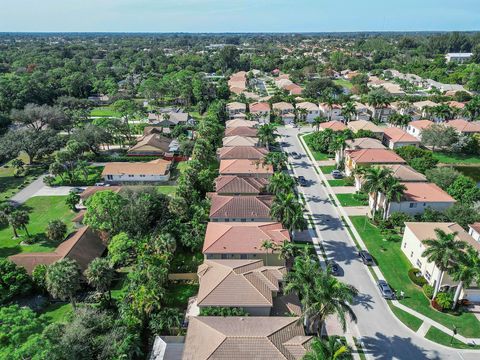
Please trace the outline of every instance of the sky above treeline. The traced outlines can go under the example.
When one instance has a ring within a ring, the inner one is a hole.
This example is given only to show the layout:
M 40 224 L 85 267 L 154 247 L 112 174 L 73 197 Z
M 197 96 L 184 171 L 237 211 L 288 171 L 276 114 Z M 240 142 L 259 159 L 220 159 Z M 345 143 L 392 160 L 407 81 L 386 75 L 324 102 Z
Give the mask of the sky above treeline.
M 268 0 L 0 0 L 0 32 L 338 32 L 361 31 L 427 31 L 480 30 L 480 0 Z

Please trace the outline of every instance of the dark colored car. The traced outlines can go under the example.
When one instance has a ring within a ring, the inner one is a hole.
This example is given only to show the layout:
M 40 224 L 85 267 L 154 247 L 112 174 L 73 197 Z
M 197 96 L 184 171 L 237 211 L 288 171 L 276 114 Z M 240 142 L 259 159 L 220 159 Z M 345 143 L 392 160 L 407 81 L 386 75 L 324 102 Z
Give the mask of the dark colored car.
M 369 265 L 373 265 L 374 263 L 373 257 L 366 251 L 365 250 L 361 250 L 359 253 L 359 256 L 364 264 Z
M 304 176 L 298 176 L 298 180 L 297 178 L 299 184 L 302 186 L 306 186 L 307 185 L 307 181 Z
M 385 280 L 378 280 L 377 285 L 382 295 L 385 299 L 389 299 L 391 300 L 395 298 L 394 292 Z
M 329 267 L 332 275 L 336 276 L 340 275 L 340 268 L 338 264 L 335 261 L 331 260 L 327 260 L 326 263 L 327 267 Z
M 296 152 L 291 152 L 291 155 L 293 159 L 301 159 L 301 155 Z
M 339 179 L 343 178 L 343 175 L 341 171 L 337 170 L 333 170 L 331 173 L 332 177 L 335 179 Z

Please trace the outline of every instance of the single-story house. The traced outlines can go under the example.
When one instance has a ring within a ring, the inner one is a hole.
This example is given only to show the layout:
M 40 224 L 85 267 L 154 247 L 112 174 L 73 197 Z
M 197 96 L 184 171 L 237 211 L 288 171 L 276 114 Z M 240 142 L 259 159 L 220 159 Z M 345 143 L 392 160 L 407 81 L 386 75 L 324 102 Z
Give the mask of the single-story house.
M 396 127 L 390 127 L 384 129 L 383 139 L 383 143 L 389 148 L 393 150 L 394 149 L 405 146 L 414 146 L 419 147 L 421 143 L 420 140 L 401 129 Z
M 233 146 L 231 147 L 223 147 L 218 149 L 217 154 L 220 160 L 229 159 L 241 159 L 260 160 L 264 158 L 269 152 L 266 148 L 261 147 L 245 146 Z
M 458 133 L 465 134 L 473 134 L 480 133 L 480 122 L 476 121 L 468 121 L 464 119 L 454 119 L 456 120 L 452 120 L 445 122 L 446 127 L 447 126 L 452 127 L 457 130 Z
M 295 109 L 293 105 L 287 102 L 279 102 L 273 104 L 272 107 L 274 113 L 282 118 L 284 124 L 289 124 L 293 122 L 295 118 Z
M 229 118 L 232 119 L 234 118 L 234 115 L 247 112 L 246 111 L 246 104 L 238 102 L 231 102 L 226 105 L 226 108 Z
M 330 129 L 334 131 L 342 131 L 347 129 L 347 126 L 340 121 L 332 120 L 334 121 L 330 121 L 326 122 L 320 124 L 320 129 Z
M 155 113 L 149 113 L 148 118 L 149 122 L 157 126 L 166 127 L 173 127 L 177 125 L 193 124 L 194 122 L 193 118 L 190 117 L 189 114 L 182 111 L 175 112 L 174 110 L 170 112 L 160 113 L 159 114 Z
M 269 103 L 265 102 L 257 102 L 249 105 L 249 110 L 250 112 L 259 123 L 269 123 L 270 119 L 270 107 Z
M 252 127 L 237 127 L 233 128 L 226 128 L 225 133 L 225 137 L 233 136 L 252 137 L 256 137 L 257 135 L 257 129 Z
M 443 211 L 452 206 L 457 201 L 435 184 L 426 182 L 402 182 L 406 189 L 400 202 L 391 202 L 387 210 L 387 217 L 396 212 L 403 212 L 412 215 L 421 214 L 428 208 L 439 211 Z M 380 193 L 377 203 L 377 208 L 381 208 L 385 201 L 384 195 Z M 370 195 L 369 204 L 371 209 L 373 205 L 373 195 Z
M 39 252 L 29 253 L 25 252 L 10 256 L 9 259 L 17 265 L 25 268 L 28 274 L 31 274 L 37 265 L 50 265 L 61 259 L 68 258 L 76 261 L 82 272 L 86 270 L 91 261 L 98 257 L 101 257 L 106 248 L 106 241 L 103 239 L 102 234 L 94 230 L 87 226 L 80 229 L 61 243 L 58 246 L 53 252 Z
M 254 127 L 259 124 L 255 121 L 240 119 L 234 119 L 232 120 L 227 120 L 226 123 L 226 128 L 243 127 Z
M 374 123 L 370 121 L 362 120 L 358 120 L 354 121 L 350 121 L 347 125 L 348 128 L 351 129 L 353 133 L 356 133 L 361 130 L 367 130 L 373 132 L 380 140 L 383 136 L 384 128 L 382 128 L 378 126 Z
M 474 241 L 480 242 L 480 222 L 476 222 L 476 223 L 469 225 L 469 235 L 470 235 L 476 240 Z
M 242 159 L 228 159 L 220 161 L 220 166 L 219 171 L 220 175 L 235 175 L 249 177 L 259 177 L 268 178 L 273 175 L 273 169 L 272 165 L 268 164 L 264 164 L 260 161 L 256 160 Z
M 215 190 L 218 195 L 227 195 L 231 196 L 246 195 L 259 195 L 266 192 L 267 187 L 269 182 L 267 178 L 244 177 L 237 176 L 233 175 L 221 175 L 215 179 Z
M 211 222 L 266 222 L 271 221 L 270 209 L 274 200 L 274 196 L 268 195 L 244 196 L 240 195 L 236 196 L 227 196 L 215 194 L 210 195 L 211 204 L 209 216 Z
M 378 167 L 387 168 L 391 170 L 394 177 L 398 179 L 401 182 L 427 182 L 426 176 L 420 173 L 407 165 L 399 164 L 387 164 L 385 165 L 377 165 Z M 355 179 L 355 187 L 357 191 L 360 191 L 363 183 L 362 178 L 356 174 Z
M 265 266 L 262 260 L 206 260 L 198 268 L 199 289 L 197 297 L 197 305 L 200 309 L 214 307 L 240 308 L 250 315 L 255 316 L 271 316 L 277 296 L 281 297 L 281 285 L 286 272 L 285 266 Z M 297 304 L 292 304 L 290 312 L 297 316 L 301 315 L 300 307 L 297 300 Z
M 77 206 L 78 209 L 86 209 L 85 205 L 85 201 L 89 198 L 94 194 L 98 192 L 105 191 L 112 191 L 116 193 L 118 193 L 122 190 L 122 186 L 90 186 L 86 188 L 85 188 L 82 193 L 79 194 L 80 198 L 80 202 Z
M 462 227 L 456 223 L 446 222 L 406 222 L 401 248 L 403 252 L 412 265 L 414 267 L 419 269 L 424 277 L 430 285 L 435 287 L 438 280 L 440 271 L 434 263 L 428 261 L 428 259 L 421 254 L 428 248 L 422 241 L 429 239 L 437 239 L 435 229 L 439 229 L 448 234 L 457 233 L 456 238 L 459 241 L 463 241 L 472 246 L 480 252 L 480 243 L 473 238 Z M 472 287 L 463 290 L 460 294 L 460 299 L 464 298 L 474 302 L 480 302 L 480 289 Z M 440 290 L 456 289 L 458 282 L 455 281 L 446 273 L 441 280 Z
M 407 133 L 415 137 L 420 140 L 421 140 L 421 132 L 426 128 L 430 127 L 433 123 L 432 121 L 424 119 L 425 120 L 420 120 L 412 121 L 408 124 L 407 129 Z
M 254 137 L 249 137 L 234 135 L 236 136 L 227 136 L 223 138 L 223 145 L 224 147 L 245 146 L 257 146 L 258 144 L 258 138 Z
M 204 253 L 206 259 L 262 259 L 266 265 L 285 265 L 285 261 L 279 257 L 278 250 L 269 250 L 268 252 L 262 247 L 262 243 L 267 240 L 271 241 L 276 245 L 280 245 L 285 241 L 290 241 L 290 236 L 287 230 L 278 222 L 254 222 L 232 223 L 208 222 L 202 253 Z
M 310 102 L 301 102 L 296 105 L 297 113 L 297 118 L 300 120 L 309 122 L 313 122 L 316 117 L 320 116 L 320 111 L 318 105 L 315 104 Z
M 209 360 L 218 359 L 241 360 L 249 359 L 262 360 L 301 360 L 310 348 L 310 343 L 313 337 L 305 335 L 303 324 L 298 317 L 237 317 L 199 316 L 191 318 L 188 327 L 183 356 L 183 360 Z
M 351 175 L 354 170 L 360 166 L 367 166 L 385 164 L 405 164 L 406 162 L 399 156 L 394 152 L 390 150 L 384 149 L 380 149 L 377 148 L 373 149 L 369 149 L 351 150 L 345 151 L 345 171 L 347 176 Z
M 342 114 L 342 106 L 338 104 L 334 104 L 330 105 L 325 103 L 320 103 L 319 106 L 320 113 L 329 120 L 344 121 L 344 118 Z
M 149 135 L 144 136 L 138 140 L 137 144 L 131 147 L 128 151 L 128 155 L 133 156 L 162 156 L 166 153 L 171 152 L 172 139 L 163 136 L 159 134 L 154 133 Z
M 106 164 L 102 172 L 102 176 L 107 183 L 127 183 L 131 182 L 142 183 L 152 183 L 168 181 L 170 177 L 170 173 L 171 161 L 161 159 L 157 159 L 149 162 L 110 162 Z

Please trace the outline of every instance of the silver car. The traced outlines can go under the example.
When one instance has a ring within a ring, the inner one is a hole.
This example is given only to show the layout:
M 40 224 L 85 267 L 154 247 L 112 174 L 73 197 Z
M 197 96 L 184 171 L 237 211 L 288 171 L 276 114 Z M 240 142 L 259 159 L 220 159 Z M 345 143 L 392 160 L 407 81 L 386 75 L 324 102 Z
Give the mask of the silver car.
M 388 299 L 393 300 L 395 297 L 393 290 L 391 288 L 385 280 L 378 280 L 377 285 L 382 295 L 385 299 Z

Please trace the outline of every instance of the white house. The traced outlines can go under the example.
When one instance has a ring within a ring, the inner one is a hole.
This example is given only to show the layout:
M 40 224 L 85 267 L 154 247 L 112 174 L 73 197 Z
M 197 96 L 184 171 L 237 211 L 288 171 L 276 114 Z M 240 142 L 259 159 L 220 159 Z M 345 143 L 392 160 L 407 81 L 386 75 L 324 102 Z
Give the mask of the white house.
M 249 105 L 249 110 L 250 112 L 258 122 L 263 124 L 268 123 L 269 123 L 270 119 L 270 106 L 268 103 L 264 102 L 256 102 L 258 103 L 253 103 Z
M 427 128 L 433 124 L 433 122 L 429 120 L 417 120 L 409 123 L 407 127 L 407 133 L 411 135 L 420 140 L 421 140 L 421 132 L 426 128 Z
M 315 118 L 319 116 L 320 112 L 319 108 L 316 104 L 309 102 L 301 102 L 296 105 L 297 113 L 297 117 L 308 122 L 313 122 Z
M 470 235 L 478 242 L 480 242 L 480 222 L 479 222 L 469 225 L 469 235 Z
M 473 53 L 447 53 L 445 56 L 447 64 L 448 62 L 452 62 L 463 63 L 469 61 L 470 59 L 473 55 Z
M 320 113 L 325 117 L 330 120 L 339 121 L 344 121 L 344 118 L 342 114 L 342 106 L 338 104 L 334 104 L 330 105 L 325 103 L 320 103 L 319 106 Z
M 170 177 L 170 171 L 171 161 L 160 159 L 159 159 L 148 162 L 111 162 L 106 164 L 102 172 L 102 176 L 105 182 L 110 183 L 154 183 L 168 181 Z
M 424 277 L 431 286 L 435 286 L 440 277 L 440 272 L 434 263 L 428 261 L 422 254 L 427 248 L 423 241 L 429 239 L 436 239 L 435 229 L 439 229 L 448 234 L 457 233 L 456 240 L 463 241 L 474 247 L 475 249 L 480 250 L 480 244 L 476 241 L 460 226 L 456 223 L 438 222 L 406 222 L 404 234 L 401 246 L 403 252 L 412 265 L 414 267 L 419 269 Z M 480 289 L 476 288 L 463 289 L 460 295 L 460 299 L 465 298 L 473 302 L 480 302 Z M 440 290 L 456 290 L 458 283 L 445 274 L 440 281 Z
M 295 118 L 295 109 L 293 105 L 287 102 L 279 102 L 274 104 L 273 103 L 272 108 L 274 112 L 275 113 L 282 118 L 284 124 L 289 124 L 293 122 Z
M 229 119 L 231 119 L 235 118 L 235 115 L 242 114 L 244 114 L 246 111 L 246 104 L 238 102 L 231 102 L 226 105 L 226 109 L 229 117 Z

